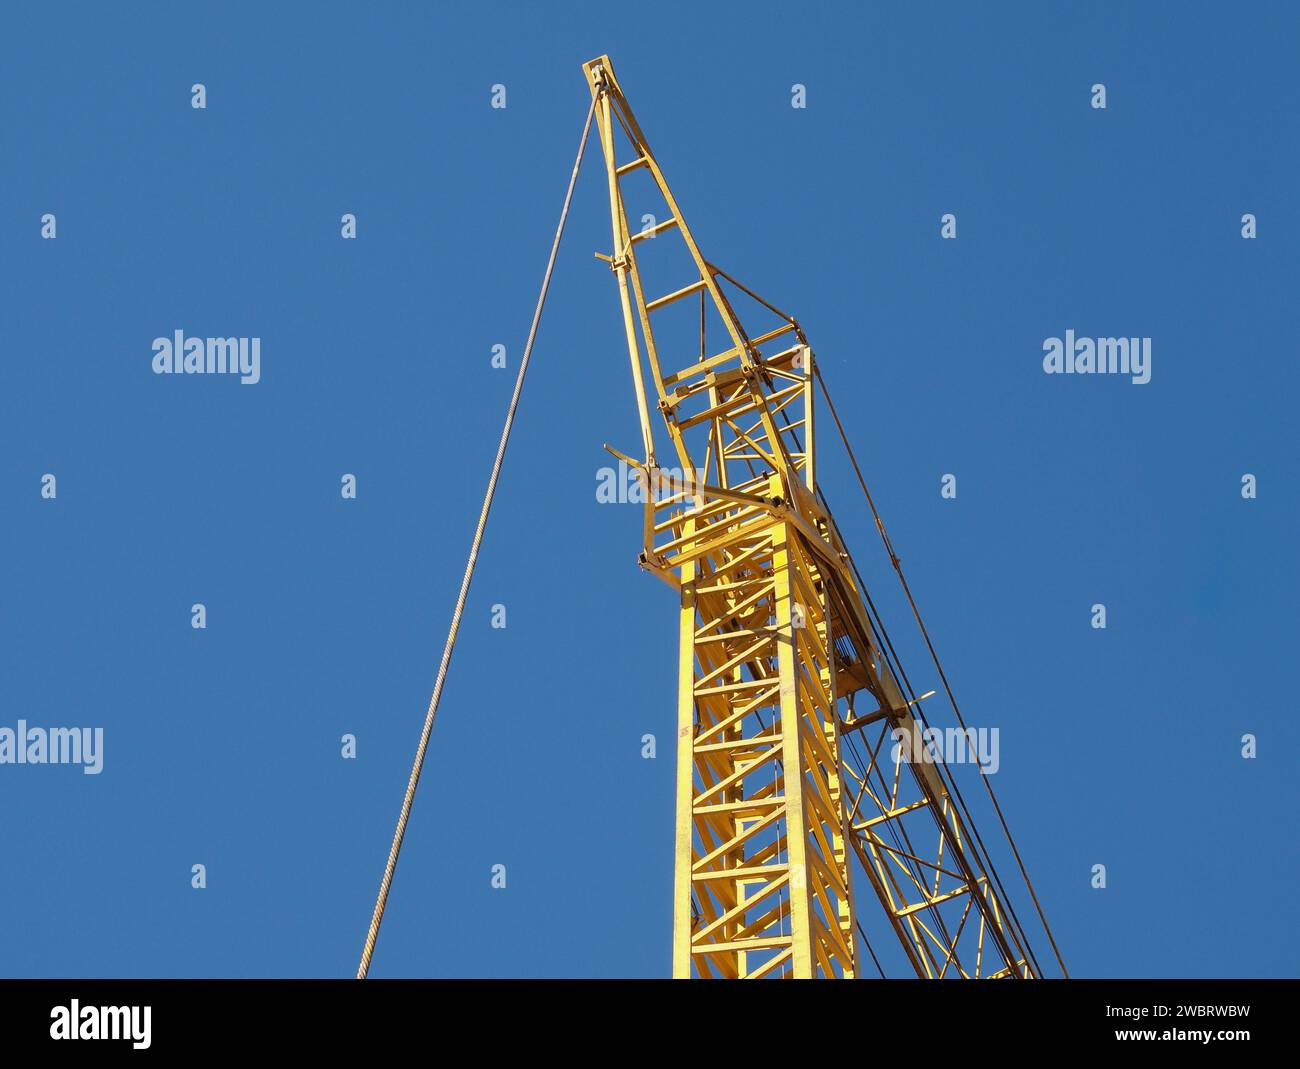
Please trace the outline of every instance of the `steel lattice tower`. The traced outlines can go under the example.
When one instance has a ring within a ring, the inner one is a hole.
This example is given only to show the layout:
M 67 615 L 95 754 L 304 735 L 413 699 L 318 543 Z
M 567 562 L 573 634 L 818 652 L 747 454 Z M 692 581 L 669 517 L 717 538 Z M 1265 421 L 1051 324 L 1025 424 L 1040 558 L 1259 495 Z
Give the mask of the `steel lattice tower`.
M 642 566 L 681 591 L 673 965 L 676 977 L 853 977 L 863 969 L 857 935 L 863 898 L 876 900 L 916 974 L 923 977 L 1031 977 L 1038 974 L 1021 929 L 1006 917 L 1003 894 L 953 801 L 943 766 L 891 757 L 893 730 L 916 731 L 917 717 L 886 662 L 845 543 L 817 490 L 813 355 L 800 325 L 704 258 L 605 56 L 585 64 L 608 180 L 614 244 L 606 259 L 617 279 L 641 432 L 643 460 L 616 453 L 635 468 L 647 489 Z M 624 188 L 636 179 L 662 213 L 633 228 Z M 676 262 L 666 293 L 648 294 L 652 259 Z M 671 461 L 658 458 L 649 412 L 657 408 L 671 445 Z

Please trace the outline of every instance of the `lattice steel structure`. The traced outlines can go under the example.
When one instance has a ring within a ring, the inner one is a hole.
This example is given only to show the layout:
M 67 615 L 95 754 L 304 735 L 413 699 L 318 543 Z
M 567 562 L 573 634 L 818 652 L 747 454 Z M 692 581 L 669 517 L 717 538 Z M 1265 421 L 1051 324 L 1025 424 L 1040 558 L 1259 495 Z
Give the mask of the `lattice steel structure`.
M 607 260 L 617 280 L 642 438 L 642 460 L 610 450 L 635 467 L 647 490 L 642 566 L 681 591 L 673 969 L 676 977 L 853 977 L 864 971 L 858 917 L 863 896 L 876 899 L 914 972 L 921 977 L 1033 977 L 1038 971 L 1023 931 L 1004 911 L 1005 896 L 954 802 L 948 770 L 893 742 L 893 730 L 915 731 L 918 719 L 885 660 L 848 551 L 817 489 L 812 352 L 800 325 L 704 258 L 621 88 L 607 56 L 585 63 L 608 182 L 614 244 Z M 678 263 L 666 292 L 651 293 L 652 259 Z M 660 463 L 650 410 L 657 409 L 670 441 L 671 461 Z M 633 180 L 645 183 L 641 195 L 626 189 Z

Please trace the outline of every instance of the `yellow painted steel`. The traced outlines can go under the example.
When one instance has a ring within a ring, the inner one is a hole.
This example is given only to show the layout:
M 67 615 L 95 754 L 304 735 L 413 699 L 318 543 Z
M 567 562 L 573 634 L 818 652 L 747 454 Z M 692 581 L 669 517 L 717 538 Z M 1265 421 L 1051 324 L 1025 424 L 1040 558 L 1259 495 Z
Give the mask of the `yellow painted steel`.
M 816 493 L 812 353 L 800 325 L 704 258 L 604 55 L 585 64 L 608 180 L 614 248 L 604 259 L 615 274 L 628 347 L 644 460 L 630 459 L 647 489 L 642 566 L 681 591 L 673 967 L 677 977 L 853 977 L 863 972 L 853 876 L 863 877 L 916 975 L 924 977 L 1033 976 L 1022 937 L 1007 916 L 936 765 L 906 759 L 889 732 L 914 730 L 917 718 L 882 657 L 847 549 Z M 674 456 L 665 466 L 657 456 L 650 409 L 658 410 Z M 675 265 L 651 294 L 651 254 Z M 658 214 L 636 215 L 627 203 L 632 196 L 653 198 Z M 643 182 L 641 195 L 624 190 L 632 181 Z M 722 347 L 708 352 L 710 328 Z

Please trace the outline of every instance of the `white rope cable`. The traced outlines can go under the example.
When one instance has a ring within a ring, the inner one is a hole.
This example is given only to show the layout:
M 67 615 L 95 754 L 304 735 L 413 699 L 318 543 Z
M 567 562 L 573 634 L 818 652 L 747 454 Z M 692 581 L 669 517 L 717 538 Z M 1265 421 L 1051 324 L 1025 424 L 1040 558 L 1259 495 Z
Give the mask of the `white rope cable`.
M 543 306 L 545 301 L 594 113 L 595 101 L 594 96 L 587 116 L 527 339 L 471 547 L 434 686 L 366 938 L 356 978 L 365 979 L 368 973 L 419 779 L 471 582 L 528 366 Z

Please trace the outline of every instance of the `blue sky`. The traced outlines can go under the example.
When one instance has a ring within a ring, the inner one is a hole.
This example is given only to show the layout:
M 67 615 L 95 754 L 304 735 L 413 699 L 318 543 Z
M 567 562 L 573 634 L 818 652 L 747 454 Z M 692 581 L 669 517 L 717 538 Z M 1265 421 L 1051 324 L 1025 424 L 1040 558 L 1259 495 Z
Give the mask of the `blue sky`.
M 104 728 L 104 771 L 0 765 L 2 975 L 340 976 L 354 971 L 583 116 L 582 61 L 608 52 L 706 255 L 798 317 L 808 331 L 969 722 L 1000 728 L 998 792 L 1075 976 L 1296 975 L 1294 783 L 1295 442 L 1297 12 L 1278 5 L 582 5 L 374 4 L 113 7 L 11 3 L 0 16 L 0 500 L 3 518 L 0 722 Z M 673 761 L 640 758 L 641 735 L 674 733 L 676 608 L 672 591 L 636 568 L 640 510 L 595 502 L 604 441 L 635 453 L 637 430 L 615 289 L 592 251 L 609 251 L 608 202 L 595 153 L 584 170 L 373 969 L 373 976 L 663 976 L 670 968 Z M 841 457 L 828 442 L 820 474 L 918 691 L 938 687 Z M 152 339 L 177 331 L 262 338 L 261 382 L 151 374 Z M 1152 382 L 1043 374 L 1042 341 L 1065 333 L 1152 338 Z M 357 240 L 339 238 L 342 213 L 357 214 Z M 357 500 L 340 499 L 342 473 L 358 475 Z M 958 216 L 957 240 L 939 239 L 944 212 Z M 57 474 L 57 500 L 40 499 L 42 474 Z M 207 605 L 207 629 L 190 628 L 192 603 Z M 507 86 L 507 109 L 489 108 L 492 84 Z M 957 475 L 957 499 L 939 497 L 942 474 Z M 1258 499 L 1240 497 L 1242 474 L 1258 477 Z M 807 85 L 808 107 L 790 108 L 792 84 Z M 1258 239 L 1239 236 L 1245 212 L 1257 215 Z M 507 605 L 506 629 L 488 627 L 494 603 Z M 40 239 L 44 213 L 57 215 L 57 239 Z M 492 865 L 507 865 L 507 889 L 490 888 Z M 508 347 L 509 369 L 489 365 L 495 343 Z M 884 932 L 863 896 L 867 930 Z

